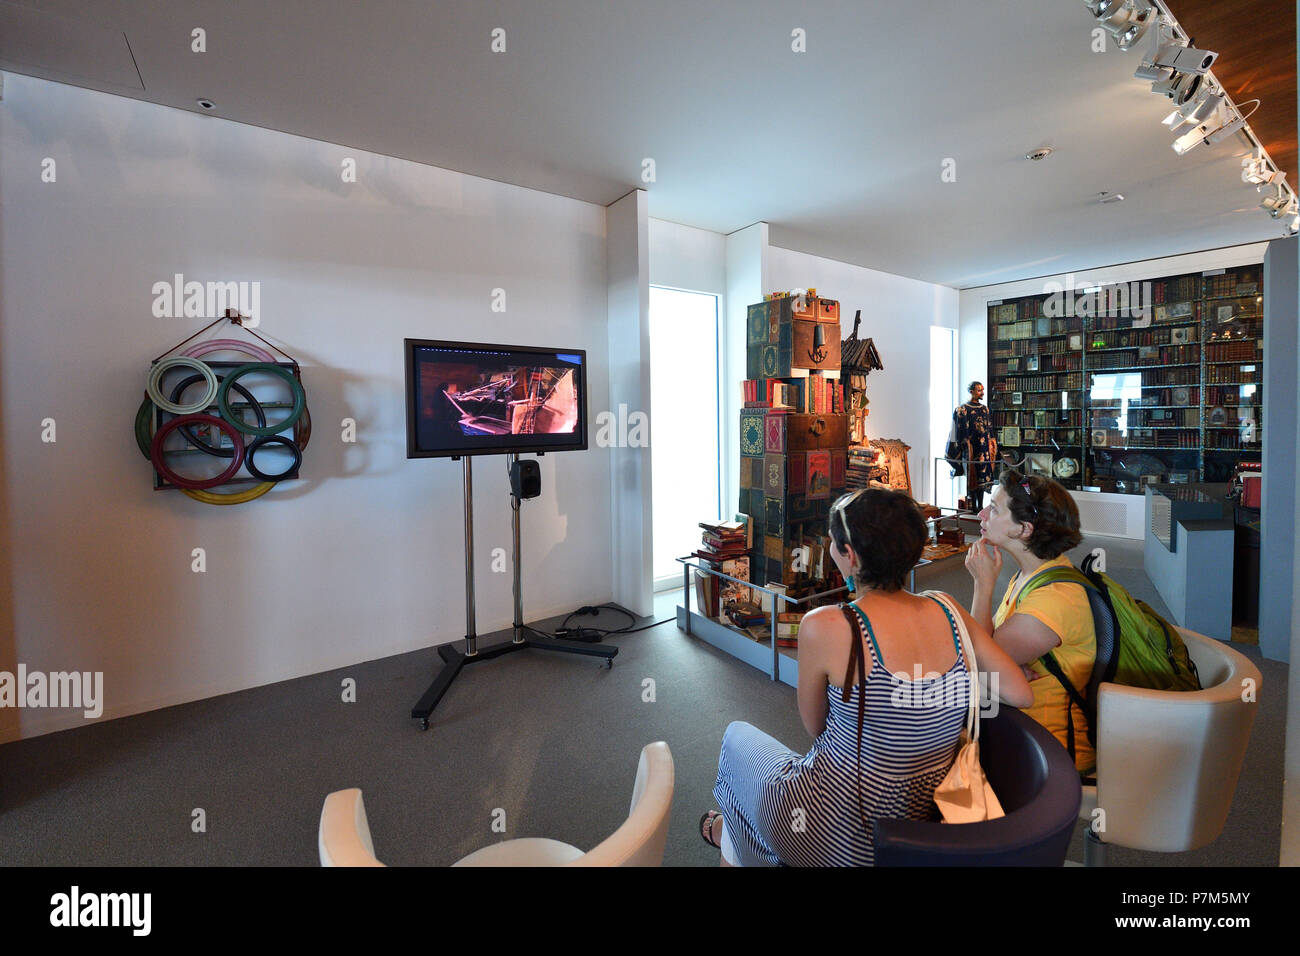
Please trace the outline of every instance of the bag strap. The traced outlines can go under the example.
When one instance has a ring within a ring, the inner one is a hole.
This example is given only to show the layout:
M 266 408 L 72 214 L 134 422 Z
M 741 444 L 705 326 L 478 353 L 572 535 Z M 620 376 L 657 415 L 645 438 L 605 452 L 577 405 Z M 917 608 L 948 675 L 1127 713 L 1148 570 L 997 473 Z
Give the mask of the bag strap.
M 853 638 L 851 644 L 848 666 L 842 685 L 842 701 L 847 703 L 851 696 L 854 683 L 854 672 L 856 668 L 859 697 L 857 719 L 857 761 L 856 786 L 859 817 L 864 829 L 870 831 L 863 808 L 861 786 L 861 750 L 864 725 L 866 686 L 865 653 L 861 623 L 858 615 L 862 613 L 855 605 L 841 604 L 841 609 L 849 621 Z M 861 619 L 867 623 L 868 633 L 870 633 L 870 622 L 863 613 Z M 871 641 L 875 644 L 874 634 L 871 634 Z
M 965 660 L 970 684 L 969 703 L 966 725 L 968 739 L 973 742 L 979 741 L 979 699 L 978 666 L 973 647 L 964 619 L 958 610 L 952 606 L 950 596 L 942 592 L 928 591 L 923 595 L 936 601 L 943 609 L 959 641 L 959 649 Z
M 1097 590 L 1105 597 L 1105 591 L 1086 572 L 1069 567 L 1054 566 L 1036 571 L 1017 592 L 1015 603 L 1016 607 L 1027 594 L 1038 587 L 1064 581 L 1078 583 L 1087 590 Z M 1090 714 L 1085 699 L 1068 679 L 1050 650 L 1039 658 L 1047 672 L 1057 679 L 1073 703 L 1086 716 Z M 1073 762 L 1075 758 L 1075 732 L 1073 718 L 1073 707 L 1067 702 L 1066 711 L 1067 750 Z M 1095 746 L 1095 720 L 1089 720 L 1087 731 L 1090 742 Z M 1115 631 L 1118 632 L 1118 621 L 1113 619 L 1113 608 L 1111 612 Z M 1091 614 L 1091 598 L 1089 601 Z

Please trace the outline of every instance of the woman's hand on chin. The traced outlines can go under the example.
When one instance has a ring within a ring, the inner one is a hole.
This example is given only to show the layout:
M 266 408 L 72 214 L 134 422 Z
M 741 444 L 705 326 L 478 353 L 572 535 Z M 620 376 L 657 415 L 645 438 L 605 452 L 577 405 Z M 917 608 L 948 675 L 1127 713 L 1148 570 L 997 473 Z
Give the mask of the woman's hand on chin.
M 988 542 L 986 538 L 982 537 L 967 552 L 964 562 L 977 587 L 982 587 L 991 592 L 996 582 L 1002 566 L 1001 550 Z

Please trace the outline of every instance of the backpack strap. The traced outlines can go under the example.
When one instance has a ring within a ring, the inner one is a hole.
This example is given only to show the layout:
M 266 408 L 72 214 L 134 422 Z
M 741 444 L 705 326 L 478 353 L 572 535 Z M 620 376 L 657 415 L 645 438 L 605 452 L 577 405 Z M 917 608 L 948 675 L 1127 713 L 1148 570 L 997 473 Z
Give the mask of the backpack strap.
M 1076 569 L 1058 566 L 1037 571 L 1017 593 L 1016 606 L 1028 594 L 1039 587 L 1064 581 L 1078 583 L 1088 591 L 1098 590 L 1104 596 L 1106 591 L 1100 587 L 1085 573 Z M 1087 719 L 1086 734 L 1091 745 L 1095 747 L 1096 721 L 1095 712 L 1089 707 L 1088 702 L 1066 677 L 1051 650 L 1038 658 L 1050 675 L 1056 678 L 1066 692 L 1071 702 L 1080 709 Z M 1073 763 L 1076 753 L 1073 708 L 1067 703 L 1066 710 L 1067 749 Z M 1113 618 L 1115 614 L 1106 602 Z M 1092 602 L 1090 594 L 1089 598 L 1090 608 Z

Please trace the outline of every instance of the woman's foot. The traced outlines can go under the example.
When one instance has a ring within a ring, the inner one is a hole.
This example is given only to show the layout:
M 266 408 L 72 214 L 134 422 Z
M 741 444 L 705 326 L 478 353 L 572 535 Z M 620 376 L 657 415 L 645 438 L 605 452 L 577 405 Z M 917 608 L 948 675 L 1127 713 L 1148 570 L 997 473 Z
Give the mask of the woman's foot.
M 721 836 L 722 816 L 718 810 L 708 810 L 700 819 L 699 828 L 702 839 L 713 848 L 721 849 L 719 840 Z

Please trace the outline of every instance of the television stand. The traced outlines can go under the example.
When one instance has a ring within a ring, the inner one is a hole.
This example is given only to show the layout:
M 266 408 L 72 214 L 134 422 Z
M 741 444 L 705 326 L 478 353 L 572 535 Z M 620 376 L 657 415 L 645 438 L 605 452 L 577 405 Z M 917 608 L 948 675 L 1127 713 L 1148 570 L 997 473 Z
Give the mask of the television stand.
M 444 665 L 410 713 L 412 718 L 421 721 L 421 730 L 427 730 L 432 712 L 464 666 L 479 661 L 492 659 L 526 648 L 603 658 L 607 668 L 612 668 L 613 659 L 618 653 L 618 647 L 584 644 L 574 644 L 534 633 L 531 637 L 524 632 L 533 631 L 523 623 L 521 586 L 520 545 L 520 499 L 512 494 L 513 582 L 514 610 L 512 640 L 487 647 L 481 650 L 477 648 L 473 568 L 472 487 L 471 456 L 462 456 L 463 467 L 467 631 L 464 652 L 456 648 L 457 641 L 439 646 L 438 653 Z M 510 462 L 518 461 L 518 454 L 511 454 Z

